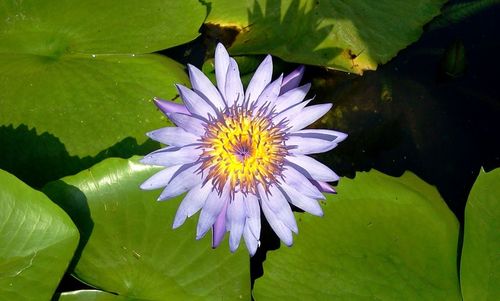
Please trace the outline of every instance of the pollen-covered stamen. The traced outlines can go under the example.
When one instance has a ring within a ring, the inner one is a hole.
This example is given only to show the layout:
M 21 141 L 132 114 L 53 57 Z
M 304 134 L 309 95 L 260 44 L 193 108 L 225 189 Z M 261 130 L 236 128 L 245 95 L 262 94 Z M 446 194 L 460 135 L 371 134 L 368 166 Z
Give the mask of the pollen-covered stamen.
M 265 187 L 278 181 L 277 179 L 281 173 L 283 164 L 283 159 L 288 152 L 284 142 L 286 138 L 284 128 L 273 124 L 268 114 L 263 111 L 257 112 L 247 109 L 243 106 L 234 106 L 229 108 L 216 119 L 209 123 L 202 141 L 203 152 L 200 157 L 202 172 L 207 172 L 207 180 L 212 182 L 220 192 L 228 180 L 233 191 L 238 190 L 246 193 L 251 192 L 256 194 L 258 182 Z

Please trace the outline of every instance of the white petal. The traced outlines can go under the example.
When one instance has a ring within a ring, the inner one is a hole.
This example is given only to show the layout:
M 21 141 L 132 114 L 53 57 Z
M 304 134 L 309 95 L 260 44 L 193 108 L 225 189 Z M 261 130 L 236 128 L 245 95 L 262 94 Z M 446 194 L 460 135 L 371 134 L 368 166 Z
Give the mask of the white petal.
M 192 115 L 188 115 L 180 113 L 170 113 L 167 115 L 172 122 L 173 122 L 178 126 L 191 133 L 197 136 L 201 136 L 204 135 L 205 131 L 206 124 L 203 120 L 196 117 Z
M 290 166 L 286 166 L 282 171 L 285 183 L 293 187 L 301 193 L 309 197 L 317 199 L 323 199 L 325 198 L 318 188 L 313 185 L 305 176 L 294 168 Z
M 215 222 L 216 219 L 223 207 L 225 203 L 229 198 L 229 187 L 228 182 L 224 187 L 221 195 L 219 195 L 218 191 L 215 189 L 209 194 L 205 203 L 201 211 L 198 222 L 197 227 L 196 239 L 201 239 Z
M 206 76 L 206 75 L 197 68 L 189 64 L 188 65 L 188 70 L 192 87 L 196 91 L 203 95 L 204 99 L 212 103 L 215 108 L 222 110 L 225 108 L 225 103 L 222 98 L 221 95 L 217 89 L 212 83 Z
M 348 135 L 344 133 L 332 130 L 322 129 L 303 129 L 305 130 L 301 130 L 291 133 L 292 136 L 299 136 L 304 138 L 308 138 L 321 139 L 337 143 L 339 143 L 346 139 Z
M 243 86 L 240 77 L 238 66 L 236 62 L 233 58 L 230 58 L 229 66 L 228 68 L 225 86 L 225 94 L 224 94 L 227 105 L 230 107 L 234 104 L 242 104 L 244 97 Z
M 271 227 L 277 235 L 287 246 L 291 246 L 293 242 L 292 232 L 275 214 L 268 206 L 268 202 L 262 201 L 261 204 L 262 210 L 265 216 Z
M 309 90 L 311 86 L 312 85 L 308 83 L 308 84 L 298 87 L 287 92 L 286 93 L 279 96 L 275 104 L 275 108 L 276 112 L 280 112 L 285 110 L 303 101 Z
M 266 86 L 271 82 L 273 66 L 272 63 L 272 57 L 268 54 L 263 61 L 259 66 L 255 72 L 247 87 L 245 94 L 245 98 L 248 102 L 250 107 L 258 98 Z
M 164 187 L 168 184 L 174 175 L 183 165 L 179 165 L 177 166 L 173 166 L 162 170 L 158 172 L 152 176 L 143 183 L 140 186 L 141 189 L 148 190 L 152 190 Z
M 171 180 L 165 188 L 157 200 L 165 200 L 174 197 L 183 193 L 187 191 L 196 185 L 202 182 L 202 176 L 195 171 L 199 168 L 200 164 L 185 164 L 173 175 Z
M 260 243 L 258 239 L 254 236 L 249 227 L 247 222 L 245 225 L 243 234 L 245 241 L 246 246 L 249 252 L 250 256 L 253 256 L 255 253 Z
M 245 224 L 246 218 L 245 205 L 242 193 L 236 193 L 234 199 L 229 203 L 229 207 L 227 212 L 228 226 L 230 231 L 229 242 L 231 252 L 235 252 L 239 245 Z
M 224 46 L 220 43 L 218 43 L 215 52 L 215 70 L 217 85 L 219 90 L 222 95 L 225 95 L 225 91 L 226 79 L 229 63 L 230 58 L 228 53 Z
M 247 223 L 254 236 L 258 239 L 260 238 L 261 226 L 261 215 L 259 201 L 256 196 L 252 194 L 248 194 L 244 200 L 246 211 Z
M 294 154 L 304 154 L 302 155 L 310 154 L 314 154 L 326 152 L 332 149 L 337 146 L 337 143 L 321 139 L 310 138 L 290 135 L 286 141 L 286 145 L 288 146 L 289 153 Z
M 329 103 L 325 104 L 314 105 L 309 107 L 304 108 L 300 113 L 300 115 L 296 116 L 290 120 L 289 127 L 290 125 L 290 131 L 294 132 L 295 131 L 300 130 L 316 121 L 328 112 L 332 108 L 332 104 Z
M 263 91 L 259 96 L 256 102 L 257 109 L 263 106 L 269 106 L 271 109 L 278 98 L 281 86 L 282 78 L 283 80 L 283 75 L 280 75 L 280 77 L 268 85 L 267 85 Z
M 330 168 L 314 159 L 307 156 L 301 155 L 295 155 L 293 156 L 288 156 L 285 158 L 288 162 L 286 163 L 291 166 L 298 171 L 308 178 L 320 181 L 329 182 L 333 182 L 338 180 L 339 178 Z
M 283 189 L 284 194 L 288 201 L 297 207 L 307 212 L 317 216 L 323 216 L 323 213 L 321 207 L 318 203 L 318 201 L 312 198 L 308 197 L 301 193 L 291 186 L 284 183 L 279 186 Z
M 189 144 L 198 143 L 199 137 L 191 133 L 190 133 L 179 127 L 166 127 L 154 131 L 148 132 L 146 135 L 152 139 L 161 143 L 174 146 L 183 146 Z
M 168 167 L 171 166 L 189 163 L 197 161 L 202 153 L 202 151 L 196 144 L 191 146 L 177 147 L 175 146 L 164 148 L 156 151 L 145 156 L 145 157 L 139 161 L 144 164 L 164 166 Z
M 189 112 L 196 115 L 200 116 L 207 119 L 210 115 L 214 117 L 217 116 L 212 106 L 208 103 L 201 97 L 197 93 L 186 87 L 177 83 L 176 87 Z
M 297 104 L 279 113 L 272 118 L 274 123 L 278 124 L 284 120 L 289 122 L 290 120 L 301 117 L 300 116 L 301 111 L 302 112 L 304 108 L 312 99 L 310 99 L 303 102 Z
M 183 224 L 187 218 L 192 216 L 202 208 L 209 194 L 212 190 L 212 186 L 207 183 L 204 187 L 202 183 L 201 183 L 192 188 L 187 194 L 179 206 L 176 213 L 173 224 L 173 229 L 177 228 Z
M 295 218 L 288 202 L 282 192 L 278 189 L 276 185 L 271 185 L 269 188 L 269 193 L 266 193 L 261 185 L 259 185 L 259 195 L 262 202 L 260 203 L 266 203 L 271 209 L 279 220 L 284 224 L 291 230 L 296 233 L 298 232 L 298 228 L 296 223 Z

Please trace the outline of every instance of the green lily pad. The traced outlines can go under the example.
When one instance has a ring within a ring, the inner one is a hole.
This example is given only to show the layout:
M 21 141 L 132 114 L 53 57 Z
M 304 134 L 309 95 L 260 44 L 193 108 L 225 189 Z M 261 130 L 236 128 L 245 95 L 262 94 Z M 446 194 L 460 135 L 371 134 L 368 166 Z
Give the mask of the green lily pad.
M 153 300 L 227 300 L 249 299 L 250 289 L 249 257 L 244 247 L 234 254 L 230 253 L 227 242 L 217 249 L 211 249 L 210 235 L 199 241 L 195 240 L 197 218 L 191 218 L 180 229 L 172 230 L 172 222 L 181 198 L 163 202 L 156 201 L 160 191 L 143 191 L 138 188 L 140 184 L 160 169 L 156 167 L 147 166 L 137 163 L 137 158 L 131 160 L 107 159 L 88 170 L 47 185 L 44 190 L 50 197 L 70 214 L 82 233 L 81 252 L 73 272 L 76 277 L 93 286 L 128 297 Z
M 60 295 L 58 299 L 60 301 L 141 301 L 138 299 L 132 299 L 120 296 L 102 291 L 96 290 L 78 290 L 80 291 L 65 292 Z
M 245 1 L 213 0 L 206 23 L 236 30 L 238 34 L 229 51 L 233 54 L 261 54 L 270 53 L 285 60 L 299 63 L 323 66 L 348 72 L 361 73 L 365 70 L 375 70 L 378 64 L 385 63 L 397 54 L 397 52 L 418 39 L 422 33 L 422 27 L 439 13 L 440 7 L 447 0 L 417 0 L 401 1 L 383 0 L 379 1 L 363 0 L 341 1 L 289 0 L 249 0 Z
M 457 273 L 457 251 L 459 224 L 434 187 L 430 186 L 409 172 L 398 178 L 388 176 L 376 171 L 357 174 L 354 180 L 345 178 L 341 179 L 337 195 L 329 196 L 323 204 L 324 216 L 320 218 L 306 214 L 296 214 L 300 233 L 291 248 L 282 247 L 267 254 L 263 277 L 256 280 L 254 291 L 255 300 L 454 300 L 461 300 Z
M 142 146 L 147 138 L 143 133 L 165 125 L 165 120 L 150 101 L 155 96 L 171 99 L 177 95 L 174 83 L 188 84 L 188 80 L 183 67 L 169 58 L 145 53 L 171 47 L 195 39 L 206 13 L 206 8 L 196 0 L 178 2 L 126 0 L 118 4 L 114 1 L 84 1 L 76 3 L 72 1 L 28 1 L 16 2 L 0 0 L 0 108 L 0 133 L 3 142 L 1 148 L 2 153 L 16 154 L 21 160 L 20 165 L 45 164 L 47 159 L 55 159 L 51 163 L 58 164 L 57 158 L 51 158 L 50 154 L 58 152 L 65 154 L 65 158 L 92 158 L 103 152 L 120 147 L 123 154 L 129 155 L 150 151 Z M 78 162 L 74 161 L 75 168 L 70 168 L 59 174 L 49 173 L 29 182 L 38 185 L 88 167 L 88 162 Z M 21 170 L 11 168 L 7 159 L 0 159 L 0 167 L 8 169 L 17 175 Z M 36 143 L 48 134 L 52 140 L 48 145 Z M 26 137 L 25 128 L 35 130 L 36 138 Z M 31 140 L 29 145 L 18 145 L 17 140 Z M 128 139 L 132 139 L 132 143 L 122 143 Z
M 482 169 L 470 193 L 465 210 L 465 215 L 464 238 L 461 261 L 461 272 L 460 270 L 462 293 L 465 301 L 496 300 L 500 294 L 500 209 L 500 168 L 487 173 Z
M 50 300 L 70 261 L 77 246 L 79 237 L 78 230 L 64 211 L 49 200 L 44 194 L 31 188 L 12 175 L 0 169 L 0 300 Z

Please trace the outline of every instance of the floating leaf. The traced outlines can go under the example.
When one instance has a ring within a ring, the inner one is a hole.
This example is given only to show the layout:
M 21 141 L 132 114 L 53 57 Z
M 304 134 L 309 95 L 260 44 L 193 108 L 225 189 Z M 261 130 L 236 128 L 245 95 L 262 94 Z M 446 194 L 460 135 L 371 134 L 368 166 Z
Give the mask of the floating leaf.
M 342 178 L 338 190 L 338 194 L 327 198 L 323 205 L 324 216 L 320 218 L 305 214 L 298 214 L 300 235 L 296 236 L 294 246 L 290 248 L 283 247 L 267 254 L 263 277 L 256 280 L 254 291 L 255 300 L 365 300 L 369 299 L 388 300 L 461 300 L 457 272 L 457 245 L 459 225 L 455 217 L 434 188 L 410 173 L 405 173 L 401 178 L 393 178 L 375 171 L 358 173 L 354 180 Z
M 500 231 L 500 169 L 496 169 L 488 173 L 481 171 L 470 193 L 465 210 L 464 240 L 461 261 L 461 271 L 460 269 L 462 292 L 465 301 L 496 300 L 500 294 Z
M 12 175 L 0 169 L 0 300 L 50 300 L 72 257 L 77 245 L 79 236 L 77 229 L 65 212 L 49 200 L 44 194 L 31 188 Z
M 183 66 L 165 57 L 146 53 L 174 46 L 194 39 L 205 15 L 205 7 L 196 0 L 170 2 L 161 0 L 147 1 L 129 0 L 121 1 L 119 5 L 114 1 L 36 1 L 14 1 L 0 0 L 0 108 L 0 124 L 4 135 L 1 151 L 19 155 L 23 160 L 20 164 L 36 164 L 50 157 L 52 149 L 43 145 L 18 145 L 15 140 L 24 139 L 22 128 L 35 129 L 37 136 L 49 135 L 63 147 L 61 151 L 69 157 L 92 157 L 117 145 L 126 148 L 126 154 L 150 151 L 139 148 L 146 141 L 145 132 L 165 125 L 165 121 L 151 103 L 151 97 L 175 98 L 176 92 L 173 83 L 188 83 Z M 56 174 L 50 174 L 32 181 L 38 184 L 70 174 L 71 170 Z M 0 167 L 10 166 L 8 160 L 0 159 Z M 126 139 L 134 139 L 134 143 L 125 145 L 119 144 Z M 82 163 L 75 170 L 81 170 L 89 165 Z
M 365 70 L 375 70 L 378 64 L 384 63 L 395 56 L 397 52 L 418 39 L 422 33 L 422 27 L 439 13 L 439 9 L 446 0 L 420 0 L 398 1 L 386 0 L 376 1 L 366 0 L 344 1 L 286 0 L 249 0 L 245 1 L 213 0 L 207 22 L 208 24 L 235 29 L 239 33 L 230 50 L 232 54 L 263 54 L 270 53 L 287 61 L 324 66 L 348 72 L 361 73 Z
M 191 218 L 180 228 L 175 230 L 171 229 L 174 216 L 179 204 L 180 198 L 164 202 L 156 202 L 159 191 L 146 192 L 139 189 L 139 185 L 153 174 L 162 169 L 137 163 L 135 159 L 130 161 L 122 159 L 108 159 L 90 169 L 73 176 L 48 184 L 43 190 L 70 214 L 82 233 L 81 253 L 74 269 L 74 274 L 83 281 L 96 287 L 128 297 L 155 300 L 218 300 L 222 298 L 230 300 L 249 300 L 250 288 L 249 258 L 245 248 L 234 254 L 230 253 L 226 241 L 221 248 L 212 250 L 209 236 L 199 241 L 195 240 L 196 218 Z

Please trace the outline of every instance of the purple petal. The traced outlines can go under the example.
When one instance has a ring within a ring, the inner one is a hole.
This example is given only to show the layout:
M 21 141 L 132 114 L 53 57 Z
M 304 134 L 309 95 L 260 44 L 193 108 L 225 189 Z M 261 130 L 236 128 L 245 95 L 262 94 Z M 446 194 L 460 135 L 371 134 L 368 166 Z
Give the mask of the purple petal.
M 235 252 L 239 245 L 241 237 L 243 233 L 244 228 L 246 219 L 245 204 L 244 197 L 242 193 L 236 193 L 234 199 L 230 202 L 229 207 L 227 213 L 227 218 L 228 220 L 230 233 L 229 242 L 231 252 Z
M 189 114 L 189 112 L 186 107 L 185 105 L 176 103 L 175 102 L 163 100 L 158 98 L 154 98 L 153 101 L 158 108 L 166 115 L 170 113 L 178 113 Z
M 245 93 L 245 99 L 248 100 L 250 106 L 256 101 L 261 94 L 265 87 L 271 82 L 273 66 L 272 63 L 272 58 L 269 54 L 266 57 L 257 69 L 249 83 Z
M 246 246 L 249 252 L 250 256 L 253 256 L 255 253 L 259 245 L 260 244 L 258 239 L 255 237 L 251 231 L 249 226 L 247 222 L 245 225 L 243 234 Z
M 256 102 L 258 108 L 265 105 L 269 105 L 271 107 L 273 106 L 277 99 L 278 98 L 282 80 L 284 75 L 280 75 L 280 77 L 268 85 L 267 85 L 263 91 L 259 96 Z
M 316 200 L 305 195 L 296 190 L 295 188 L 285 183 L 280 185 L 283 190 L 284 194 L 288 201 L 297 207 L 307 212 L 317 216 L 322 216 L 323 214 L 322 210 L 320 206 Z
M 311 84 L 308 83 L 308 84 L 298 87 L 287 92 L 279 96 L 276 102 L 275 107 L 276 112 L 280 112 L 285 110 L 303 101 L 308 92 L 310 88 Z
M 286 145 L 289 146 L 289 154 L 314 154 L 326 152 L 332 149 L 337 146 L 337 143 L 321 139 L 319 139 L 290 135 L 286 141 Z
M 320 129 L 304 129 L 306 130 L 302 130 L 291 133 L 292 136 L 298 136 L 306 138 L 310 138 L 321 139 L 332 142 L 339 143 L 346 139 L 348 135 L 344 133 L 332 130 Z
M 195 92 L 182 85 L 178 84 L 177 83 L 176 87 L 188 111 L 193 114 L 206 118 L 208 118 L 210 115 L 215 117 L 216 114 L 212 106 L 208 103 Z
M 332 170 L 325 165 L 310 157 L 302 155 L 298 155 L 294 156 L 287 156 L 285 160 L 289 161 L 285 164 L 289 165 L 301 173 L 308 178 L 320 181 L 331 182 L 337 181 L 339 178 Z
M 309 197 L 316 199 L 323 199 L 325 198 L 321 192 L 301 173 L 294 168 L 289 166 L 286 166 L 283 171 L 284 182 L 293 187 L 301 193 Z
M 228 71 L 229 63 L 230 58 L 228 53 L 224 46 L 220 43 L 218 43 L 215 52 L 215 70 L 217 85 L 219 90 L 222 95 L 225 95 L 226 76 Z
M 213 104 L 214 107 L 222 111 L 225 107 L 225 103 L 222 98 L 219 92 L 208 78 L 197 68 L 189 64 L 188 65 L 188 70 L 190 78 L 191 84 L 194 90 L 202 94 L 205 100 Z
M 200 164 L 185 164 L 174 173 L 171 180 L 160 195 L 158 199 L 160 201 L 172 198 L 183 193 L 187 191 L 198 184 L 202 182 L 202 176 L 195 171 L 199 168 Z
M 162 170 L 158 172 L 152 176 L 143 183 L 140 186 L 141 189 L 146 190 L 152 190 L 164 187 L 168 184 L 174 175 L 182 166 L 183 165 L 179 165 L 177 166 L 173 166 Z
M 277 218 L 291 230 L 296 233 L 298 233 L 298 228 L 296 223 L 295 218 L 288 202 L 283 194 L 276 185 L 271 185 L 269 188 L 269 194 L 263 189 L 262 185 L 259 185 L 259 193 L 262 203 L 266 202 L 270 209 L 273 211 Z
M 215 222 L 217 217 L 221 211 L 223 207 L 229 198 L 229 186 L 228 181 L 223 189 L 221 196 L 215 188 L 208 196 L 204 206 L 201 211 L 198 222 L 197 227 L 196 239 L 201 239 Z
M 225 94 L 224 94 L 226 102 L 229 107 L 236 103 L 237 104 L 242 104 L 244 96 L 243 87 L 240 77 L 238 66 L 236 62 L 233 58 L 230 58 L 229 66 L 228 68 L 225 86 Z
M 193 146 L 177 147 L 174 146 L 161 149 L 147 155 L 139 161 L 144 164 L 163 166 L 167 166 L 166 167 L 183 164 L 194 162 L 199 159 L 200 155 L 202 154 L 202 150 L 197 146 Z
M 276 215 L 270 208 L 268 202 L 262 200 L 261 203 L 262 210 L 266 218 L 270 225 L 273 230 L 277 235 L 287 246 L 291 246 L 293 242 L 292 232 Z
M 226 199 L 222 208 L 222 209 L 218 215 L 214 224 L 212 227 L 212 248 L 215 248 L 219 246 L 226 232 L 226 216 L 229 199 Z
M 310 179 L 311 183 L 317 187 L 321 192 L 327 193 L 336 194 L 336 192 L 334 188 L 332 186 L 327 183 L 322 181 L 318 181 Z
M 152 139 L 161 143 L 174 146 L 184 146 L 190 144 L 198 143 L 199 137 L 191 133 L 190 133 L 179 127 L 166 127 L 154 131 L 148 132 L 146 135 Z
M 180 113 L 168 113 L 168 118 L 178 126 L 189 132 L 198 136 L 204 135 L 206 128 L 205 130 L 206 123 L 202 120 L 194 116 Z
M 192 216 L 202 208 L 210 192 L 212 192 L 212 188 L 211 185 L 204 185 L 201 183 L 192 188 L 186 195 L 179 207 L 176 213 L 173 224 L 173 228 L 175 229 L 182 225 L 188 217 Z
M 258 239 L 260 238 L 261 224 L 260 216 L 261 216 L 259 201 L 256 196 L 252 194 L 248 194 L 244 200 L 246 212 L 247 217 L 246 222 L 248 225 L 254 236 Z
M 309 99 L 309 100 L 304 101 L 286 109 L 278 114 L 272 118 L 275 124 L 277 124 L 284 120 L 288 120 L 288 121 L 296 118 L 300 118 L 301 113 L 304 109 L 304 107 L 313 99 Z
M 305 127 L 311 124 L 327 113 L 331 108 L 333 104 L 327 103 L 329 104 L 323 104 L 315 105 L 304 108 L 301 112 L 299 116 L 295 116 L 292 120 L 291 118 L 289 125 L 292 132 L 303 129 Z
M 299 85 L 304 73 L 305 67 L 302 65 L 296 69 L 286 76 L 283 80 L 283 81 L 280 94 L 283 94 L 290 90 L 295 88 Z

